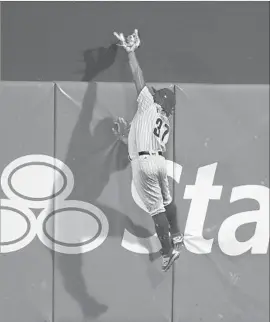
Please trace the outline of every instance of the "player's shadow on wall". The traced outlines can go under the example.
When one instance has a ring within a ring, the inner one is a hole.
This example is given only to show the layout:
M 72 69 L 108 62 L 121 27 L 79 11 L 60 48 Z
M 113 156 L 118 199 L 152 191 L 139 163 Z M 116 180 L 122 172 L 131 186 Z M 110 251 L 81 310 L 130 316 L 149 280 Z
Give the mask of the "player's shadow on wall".
M 124 233 L 124 229 L 128 227 L 138 235 L 142 237 L 150 236 L 153 234 L 143 227 L 134 224 L 128 216 L 109 207 L 105 207 L 98 204 L 97 200 L 108 183 L 112 173 L 123 170 L 129 165 L 127 146 L 123 143 L 116 140 L 112 132 L 114 121 L 111 117 L 107 117 L 98 122 L 93 131 L 90 130 L 90 125 L 93 119 L 93 114 L 96 101 L 97 87 L 96 83 L 91 82 L 98 74 L 113 64 L 116 56 L 117 48 L 113 45 L 106 49 L 104 48 L 86 52 L 85 57 L 87 60 L 85 73 L 82 79 L 89 82 L 87 89 L 84 96 L 82 107 L 78 120 L 74 128 L 69 145 L 66 159 L 63 160 L 73 173 L 75 181 L 74 189 L 69 199 L 76 200 L 80 200 L 94 204 L 107 214 L 110 229 L 108 238 L 113 237 L 121 239 Z M 77 302 L 80 306 L 85 318 L 96 318 L 107 311 L 108 307 L 89 294 L 83 274 L 83 256 L 87 256 L 87 254 L 69 255 L 54 253 L 56 266 L 61 272 L 65 289 Z
M 114 62 L 117 54 L 117 48 L 118 48 L 116 44 L 113 44 L 107 48 L 101 47 L 100 47 L 96 49 L 88 49 L 84 51 L 83 55 L 85 66 L 85 70 L 82 79 L 83 82 L 89 82 L 93 81 L 95 77 L 103 71 L 110 67 Z

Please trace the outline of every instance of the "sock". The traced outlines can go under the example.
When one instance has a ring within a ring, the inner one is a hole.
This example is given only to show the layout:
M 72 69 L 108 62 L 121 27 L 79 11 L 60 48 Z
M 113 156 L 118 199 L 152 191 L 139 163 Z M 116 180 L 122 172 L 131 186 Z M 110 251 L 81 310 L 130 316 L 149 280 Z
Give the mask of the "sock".
M 159 214 L 153 216 L 152 218 L 153 218 L 157 235 L 160 241 L 162 248 L 162 252 L 161 250 L 162 255 L 169 255 L 172 249 L 172 243 L 171 238 L 169 232 L 169 223 L 165 212 L 161 213 L 157 213 Z
M 178 220 L 177 211 L 176 205 L 173 202 L 165 207 L 166 211 L 166 215 L 170 226 L 170 232 L 172 237 L 178 236 L 181 235 L 180 228 Z

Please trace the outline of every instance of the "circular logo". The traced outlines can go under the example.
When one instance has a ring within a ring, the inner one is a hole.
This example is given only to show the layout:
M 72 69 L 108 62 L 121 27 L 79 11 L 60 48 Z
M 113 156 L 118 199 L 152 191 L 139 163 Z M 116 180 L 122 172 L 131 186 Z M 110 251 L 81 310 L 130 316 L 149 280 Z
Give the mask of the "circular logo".
M 102 244 L 105 240 L 109 231 L 109 226 L 106 215 L 98 208 L 91 204 L 80 201 L 70 200 L 55 204 L 55 210 L 44 209 L 38 217 L 38 229 L 37 234 L 40 240 L 49 248 L 55 251 L 68 254 L 81 254 L 93 250 Z
M 9 200 L 3 200 L 2 198 L 0 205 L 1 224 L 0 227 L 0 253 L 7 253 L 17 251 L 23 248 L 33 241 L 36 235 L 36 218 L 32 211 L 23 204 L 17 201 Z
M 17 159 L 10 163 L 4 170 L 1 177 L 1 185 L 3 191 L 9 199 L 22 200 L 31 208 L 43 208 L 48 206 L 49 201 L 57 197 L 58 198 L 64 199 L 68 197 L 73 189 L 74 183 L 73 175 L 69 168 L 64 163 L 59 160 L 46 155 L 29 155 Z

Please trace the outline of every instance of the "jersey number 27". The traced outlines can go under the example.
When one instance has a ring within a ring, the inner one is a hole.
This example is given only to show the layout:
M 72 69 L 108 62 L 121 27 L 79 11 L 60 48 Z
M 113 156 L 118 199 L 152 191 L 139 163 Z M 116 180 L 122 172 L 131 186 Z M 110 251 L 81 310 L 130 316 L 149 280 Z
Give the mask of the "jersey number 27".
M 164 123 L 162 119 L 161 118 L 157 118 L 156 123 L 156 127 L 154 129 L 154 135 L 158 138 L 164 143 L 167 143 L 168 137 L 167 139 L 167 135 L 169 134 L 169 129 L 170 129 L 168 124 Z

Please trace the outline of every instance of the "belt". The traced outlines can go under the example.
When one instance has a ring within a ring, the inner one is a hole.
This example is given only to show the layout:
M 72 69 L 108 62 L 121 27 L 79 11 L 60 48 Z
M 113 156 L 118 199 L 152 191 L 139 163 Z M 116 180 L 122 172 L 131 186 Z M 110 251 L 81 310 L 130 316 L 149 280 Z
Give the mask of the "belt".
M 164 154 L 160 151 L 154 152 L 144 151 L 140 151 L 138 154 L 139 156 L 144 155 L 157 155 L 157 154 L 162 156 Z
M 140 151 L 139 153 L 138 151 L 138 156 L 147 155 L 158 155 L 162 156 L 163 155 L 162 151 L 153 152 L 147 151 Z M 132 160 L 129 155 L 129 159 L 130 161 Z

